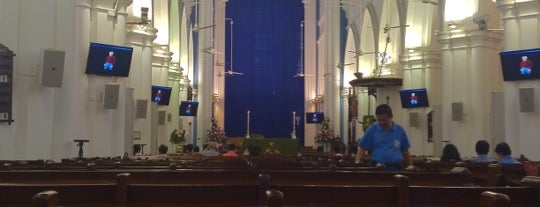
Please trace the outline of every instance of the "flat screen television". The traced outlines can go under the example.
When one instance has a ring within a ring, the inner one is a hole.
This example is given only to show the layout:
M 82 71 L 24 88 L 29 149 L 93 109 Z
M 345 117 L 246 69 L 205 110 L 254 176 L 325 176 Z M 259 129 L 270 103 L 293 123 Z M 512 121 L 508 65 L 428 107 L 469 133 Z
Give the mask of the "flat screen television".
M 429 105 L 427 90 L 424 88 L 418 88 L 420 89 L 415 89 L 401 90 L 400 93 L 401 103 L 403 108 L 411 108 L 424 107 L 428 107 Z
M 179 110 L 179 115 L 182 116 L 197 116 L 198 102 L 192 101 L 181 101 L 180 107 Z
M 86 74 L 92 74 L 108 76 L 113 76 L 128 77 L 130 69 L 132 56 L 133 48 L 129 47 L 110 45 L 98 43 L 90 43 L 87 63 L 86 70 Z
M 151 100 L 159 105 L 169 105 L 170 97 L 172 89 L 172 87 L 162 86 L 158 86 L 154 85 L 152 86 L 151 95 Z
M 324 113 L 322 112 L 306 112 L 306 123 L 322 123 L 324 119 Z
M 500 53 L 500 57 L 502 66 L 503 77 L 504 81 L 512 81 L 525 80 L 540 79 L 540 48 L 535 49 L 529 49 L 525 50 L 509 51 Z

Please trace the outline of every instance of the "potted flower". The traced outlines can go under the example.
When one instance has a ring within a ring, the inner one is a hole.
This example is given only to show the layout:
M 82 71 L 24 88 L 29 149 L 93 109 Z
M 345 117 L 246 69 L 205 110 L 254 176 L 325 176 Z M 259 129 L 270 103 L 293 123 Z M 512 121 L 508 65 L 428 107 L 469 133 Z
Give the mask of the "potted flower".
M 334 135 L 334 131 L 330 128 L 329 123 L 330 122 L 328 118 L 325 118 L 322 123 L 320 130 L 317 133 L 315 137 L 315 142 L 320 145 L 324 146 L 325 152 L 327 152 L 331 150 L 332 145 L 335 141 L 336 140 L 336 136 Z
M 178 133 L 178 130 L 174 129 L 170 136 L 170 141 L 174 148 L 175 145 L 177 153 L 182 151 L 182 146 L 185 142 L 186 141 L 185 138 L 186 131 L 184 130 L 180 131 L 180 133 Z

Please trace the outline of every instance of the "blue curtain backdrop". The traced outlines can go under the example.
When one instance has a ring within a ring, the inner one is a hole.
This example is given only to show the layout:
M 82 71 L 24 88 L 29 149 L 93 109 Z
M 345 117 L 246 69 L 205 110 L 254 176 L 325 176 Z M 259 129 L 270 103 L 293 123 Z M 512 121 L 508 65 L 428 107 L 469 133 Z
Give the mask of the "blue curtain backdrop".
M 303 19 L 303 6 L 301 0 L 230 0 L 227 4 L 226 17 L 234 19 L 233 30 L 233 62 L 232 69 L 236 72 L 243 72 L 244 76 L 226 76 L 225 87 L 226 98 L 225 103 L 225 130 L 227 135 L 231 137 L 246 136 L 246 112 L 250 109 L 251 134 L 261 134 L 268 138 L 289 138 L 291 135 L 294 110 L 301 119 L 297 128 L 297 136 L 302 144 L 304 140 L 304 79 L 293 77 L 300 69 L 300 56 L 301 52 L 300 37 L 300 23 Z M 226 70 L 231 69 L 230 58 L 230 27 L 227 20 L 226 29 Z

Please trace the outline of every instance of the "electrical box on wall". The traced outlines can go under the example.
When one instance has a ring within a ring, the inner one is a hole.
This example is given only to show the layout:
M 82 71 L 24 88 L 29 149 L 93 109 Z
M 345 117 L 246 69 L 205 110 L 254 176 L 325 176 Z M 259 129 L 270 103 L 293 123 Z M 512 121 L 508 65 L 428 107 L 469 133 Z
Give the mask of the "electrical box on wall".
M 13 57 L 16 55 L 6 47 L 0 43 L 0 123 L 6 123 L 10 124 L 14 121 L 12 113 L 12 96 L 13 82 L 12 84 L 13 76 Z

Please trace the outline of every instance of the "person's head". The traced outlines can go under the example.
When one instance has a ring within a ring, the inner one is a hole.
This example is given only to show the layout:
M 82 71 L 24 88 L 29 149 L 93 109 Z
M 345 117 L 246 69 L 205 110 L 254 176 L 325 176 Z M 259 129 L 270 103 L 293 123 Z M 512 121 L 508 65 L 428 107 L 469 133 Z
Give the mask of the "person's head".
M 193 151 L 193 152 L 198 153 L 200 152 L 200 147 L 198 146 L 194 146 Z
M 133 155 L 136 155 L 134 154 L 140 153 L 142 148 L 141 145 L 137 144 L 134 144 L 133 147 Z
M 205 149 L 210 150 L 210 149 L 217 150 L 218 148 L 218 146 L 216 142 L 209 142 L 207 148 Z
M 500 142 L 502 143 L 497 144 L 495 150 L 496 154 L 501 157 L 502 157 L 506 156 L 511 155 L 511 150 L 508 144 L 504 142 Z
M 249 145 L 251 146 L 248 146 L 249 155 L 252 156 L 259 156 L 260 154 L 261 148 L 259 146 L 255 146 Z
M 111 50 L 109 53 L 109 56 L 113 56 L 114 54 L 113 50 L 112 52 Z
M 390 106 L 386 104 L 382 104 L 378 106 L 377 107 L 375 113 L 378 124 L 385 129 L 388 129 L 392 127 L 393 119 L 393 114 L 392 110 Z
M 441 158 L 441 161 L 448 162 L 452 162 L 461 161 L 460 155 L 458 150 L 456 146 L 452 144 L 447 144 L 443 149 L 443 154 Z
M 166 154 L 168 150 L 168 147 L 166 145 L 162 144 L 158 147 L 158 153 L 161 154 Z
M 522 61 L 527 61 L 528 57 L 527 56 L 523 56 L 521 57 Z
M 229 144 L 227 147 L 228 150 L 231 151 L 235 151 L 236 149 L 236 145 L 234 144 Z
M 415 94 L 416 93 L 411 93 L 411 97 L 412 95 L 414 98 Z
M 193 144 L 187 144 L 185 148 L 186 148 L 186 152 L 190 153 L 191 152 L 193 151 L 193 146 L 194 148 Z
M 475 150 L 478 155 L 487 155 L 489 151 L 489 147 L 490 147 L 488 142 L 484 140 L 480 140 L 476 142 L 475 146 Z

